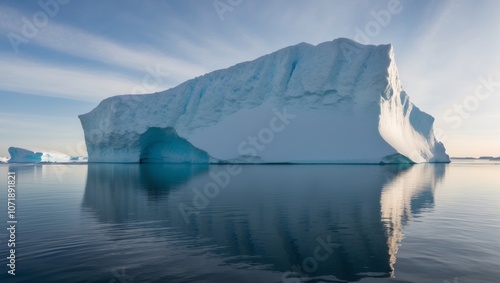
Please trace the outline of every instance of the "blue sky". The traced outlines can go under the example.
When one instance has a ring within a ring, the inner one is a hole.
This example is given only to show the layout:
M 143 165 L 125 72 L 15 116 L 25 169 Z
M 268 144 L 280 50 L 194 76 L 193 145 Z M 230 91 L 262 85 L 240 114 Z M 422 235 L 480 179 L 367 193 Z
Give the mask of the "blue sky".
M 84 1 L 74 0 L 0 1 L 0 156 L 8 156 L 8 146 L 34 147 L 55 150 L 71 154 L 83 152 L 83 134 L 77 115 L 90 111 L 104 98 L 119 94 L 155 92 L 172 87 L 188 79 L 244 61 L 248 61 L 281 48 L 303 42 L 315 44 L 341 37 L 351 38 L 369 44 L 393 44 L 403 85 L 414 104 L 435 117 L 439 135 L 452 156 L 500 155 L 500 23 L 498 19 L 500 1 L 365 0 L 355 1 L 316 0 L 310 1 L 283 0 L 131 1 Z

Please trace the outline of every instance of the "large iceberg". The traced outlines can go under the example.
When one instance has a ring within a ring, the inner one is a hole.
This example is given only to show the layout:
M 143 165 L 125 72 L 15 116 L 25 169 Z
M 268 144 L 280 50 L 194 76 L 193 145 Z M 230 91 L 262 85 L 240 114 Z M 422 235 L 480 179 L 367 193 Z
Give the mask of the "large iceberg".
M 146 95 L 122 95 L 105 99 L 91 112 L 79 116 L 83 127 L 90 162 L 150 162 L 183 163 L 235 162 L 248 163 L 397 163 L 450 162 L 444 146 L 436 140 L 433 131 L 434 118 L 411 103 L 401 84 L 395 62 L 393 47 L 389 45 L 363 45 L 347 39 L 338 39 L 315 46 L 304 43 L 282 49 L 249 62 L 240 63 L 227 69 L 215 71 L 193 79 L 165 91 Z

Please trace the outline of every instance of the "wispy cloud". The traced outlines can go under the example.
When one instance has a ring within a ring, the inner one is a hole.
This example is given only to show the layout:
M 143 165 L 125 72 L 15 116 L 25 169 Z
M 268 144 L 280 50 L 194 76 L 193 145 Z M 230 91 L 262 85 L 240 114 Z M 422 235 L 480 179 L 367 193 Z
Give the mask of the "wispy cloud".
M 143 72 L 146 66 L 154 67 L 161 66 L 162 70 L 171 74 L 172 79 L 181 82 L 192 77 L 206 73 L 205 69 L 196 64 L 168 56 L 157 50 L 145 45 L 136 44 L 133 48 L 98 35 L 92 34 L 78 28 L 66 25 L 59 24 L 52 20 L 48 25 L 39 30 L 35 37 L 31 38 L 28 44 L 34 44 L 70 55 L 136 71 Z M 9 7 L 0 7 L 0 18 L 2 18 L 2 23 L 0 27 L 5 33 L 12 32 L 22 35 L 22 22 L 23 14 Z
M 135 87 L 143 83 L 139 80 L 114 73 L 79 68 L 47 63 L 42 61 L 37 61 L 14 58 L 4 54 L 0 56 L 0 72 L 2 75 L 0 82 L 0 90 L 40 95 L 70 98 L 88 101 L 98 101 L 109 96 L 114 95 L 131 93 Z
M 80 57 L 97 61 L 103 63 L 119 66 L 138 71 L 144 71 L 145 66 L 153 67 L 160 65 L 164 71 L 170 73 L 173 78 L 180 81 L 188 79 L 198 75 L 204 74 L 206 71 L 197 65 L 164 55 L 157 51 L 145 46 L 137 49 L 132 49 L 98 36 L 93 35 L 73 27 L 54 25 L 40 32 L 40 36 L 36 37 L 36 43 L 48 48 Z
M 395 50 L 402 55 L 397 58 L 399 67 L 402 72 L 403 81 L 414 101 L 421 105 L 439 119 L 445 110 L 468 95 L 472 95 L 479 81 L 479 77 L 500 74 L 497 67 L 499 58 L 498 49 L 500 45 L 500 25 L 495 14 L 500 7 L 500 3 L 496 1 L 485 1 L 480 3 L 463 1 L 446 1 L 434 3 L 432 11 L 427 11 L 426 21 L 422 23 L 419 29 L 419 34 L 415 33 L 407 50 Z

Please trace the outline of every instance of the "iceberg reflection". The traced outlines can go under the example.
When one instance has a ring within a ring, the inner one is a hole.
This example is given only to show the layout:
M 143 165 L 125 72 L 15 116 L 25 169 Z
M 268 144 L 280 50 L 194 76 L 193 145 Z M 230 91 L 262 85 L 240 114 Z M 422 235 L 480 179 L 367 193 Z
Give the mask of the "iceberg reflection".
M 187 222 L 178 207 L 181 203 L 192 207 L 198 193 L 207 183 L 212 182 L 211 173 L 226 170 L 226 165 L 217 165 L 89 164 L 87 182 L 83 199 L 83 208 L 102 223 L 127 224 L 127 227 L 144 227 L 144 234 L 150 233 L 155 240 L 147 254 L 156 261 L 169 257 L 168 245 L 174 243 L 184 256 L 183 261 L 198 261 L 193 252 L 210 250 L 211 256 L 204 258 L 208 265 L 224 266 L 225 273 L 228 267 L 237 274 L 248 276 L 248 271 L 256 269 L 268 271 L 263 275 L 267 282 L 298 282 L 299 278 L 315 281 L 357 281 L 366 277 L 391 277 L 405 225 L 424 208 L 433 206 L 433 194 L 436 185 L 445 174 L 445 165 L 416 165 L 402 169 L 396 166 L 330 165 L 246 165 L 214 198 L 207 198 L 207 205 L 193 213 Z M 209 270 L 186 265 L 174 267 L 188 274 L 194 272 L 202 275 L 206 282 L 217 282 L 223 275 L 213 268 Z M 142 271 L 175 281 L 167 269 L 147 271 L 148 263 L 144 258 Z M 113 229 L 130 229 L 121 226 L 107 226 L 108 233 L 113 234 Z M 166 231 L 178 231 L 174 238 Z
M 446 165 L 440 164 L 421 164 L 412 166 L 408 169 L 402 172 L 396 177 L 391 179 L 383 188 L 381 198 L 381 209 L 382 221 L 385 227 L 388 240 L 387 240 L 390 257 L 390 264 L 393 274 L 398 250 L 403 238 L 403 229 L 416 215 L 420 214 L 421 210 L 434 207 L 434 194 L 436 186 L 441 182 L 445 174 Z M 391 177 L 390 172 L 387 176 Z

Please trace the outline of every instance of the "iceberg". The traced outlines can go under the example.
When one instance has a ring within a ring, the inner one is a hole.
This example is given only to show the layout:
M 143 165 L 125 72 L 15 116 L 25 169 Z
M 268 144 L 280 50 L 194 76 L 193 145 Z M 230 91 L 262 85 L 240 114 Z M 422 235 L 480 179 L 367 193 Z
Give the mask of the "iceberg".
M 0 163 L 7 163 L 9 159 L 8 157 L 0 157 Z
M 65 154 L 59 152 L 51 151 L 47 151 L 39 149 L 29 149 L 17 147 L 10 147 L 8 150 L 11 157 L 8 162 L 11 163 L 52 163 L 67 162 L 71 162 L 71 157 Z
M 123 95 L 106 98 L 91 112 L 79 116 L 84 132 L 90 162 L 201 163 L 399 163 L 451 162 L 443 144 L 435 138 L 433 130 L 434 118 L 412 104 L 400 81 L 392 45 L 363 45 L 347 39 L 339 39 L 315 45 L 303 43 L 282 49 L 252 61 L 240 63 L 227 69 L 219 70 L 197 77 L 165 91 L 146 95 Z

